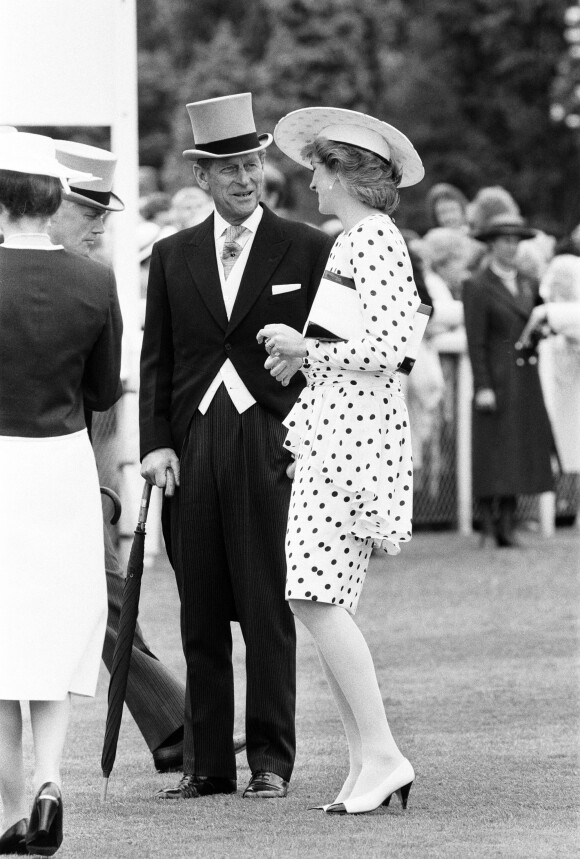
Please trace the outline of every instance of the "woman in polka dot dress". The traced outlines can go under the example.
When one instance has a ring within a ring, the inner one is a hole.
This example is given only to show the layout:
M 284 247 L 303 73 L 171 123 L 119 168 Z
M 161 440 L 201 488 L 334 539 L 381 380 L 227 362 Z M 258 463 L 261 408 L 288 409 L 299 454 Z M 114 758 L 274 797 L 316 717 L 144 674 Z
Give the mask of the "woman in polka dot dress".
M 289 114 L 276 126 L 275 140 L 283 152 L 314 171 L 311 188 L 318 193 L 320 213 L 339 217 L 344 228 L 334 244 L 304 335 L 284 325 L 268 324 L 257 334 L 269 353 L 265 366 L 283 385 L 300 368 L 309 382 L 285 422 L 289 432 L 285 444 L 294 453 L 296 465 L 287 533 L 287 598 L 294 613 L 311 632 L 344 725 L 349 748 L 350 772 L 334 803 L 319 807 L 328 813 L 359 813 L 375 809 L 397 792 L 404 808 L 414 776 L 413 767 L 398 749 L 387 722 L 370 652 L 354 618 L 372 549 L 379 546 L 394 555 L 411 536 L 412 498 L 412 463 L 408 417 L 397 371 L 405 356 L 419 302 L 405 243 L 390 217 L 398 202 L 398 186 L 413 184 L 423 178 L 423 165 L 409 140 L 392 126 L 358 112 L 328 108 L 309 108 Z

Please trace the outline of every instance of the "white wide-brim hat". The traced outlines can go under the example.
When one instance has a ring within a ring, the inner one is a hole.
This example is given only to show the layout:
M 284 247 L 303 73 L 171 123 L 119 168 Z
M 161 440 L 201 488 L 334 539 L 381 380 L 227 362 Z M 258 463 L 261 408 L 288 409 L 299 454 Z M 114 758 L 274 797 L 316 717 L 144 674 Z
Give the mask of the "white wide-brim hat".
M 107 150 L 78 142 L 62 140 L 55 140 L 56 156 L 59 162 L 66 167 L 87 172 L 97 177 L 87 184 L 81 181 L 71 181 L 69 190 L 65 190 L 63 195 L 64 199 L 86 206 L 103 211 L 123 211 L 125 207 L 121 199 L 112 192 L 113 182 L 117 160 L 116 156 Z
M 27 132 L 16 131 L 0 134 L 0 170 L 4 170 L 29 174 L 55 177 L 64 182 L 71 181 L 91 182 L 96 178 L 89 172 L 63 165 L 57 160 L 55 141 L 50 137 Z
M 249 92 L 220 97 L 187 104 L 186 106 L 192 126 L 195 148 L 183 151 L 183 155 L 186 159 L 194 161 L 201 158 L 220 159 L 234 157 L 264 150 L 273 142 L 273 136 L 268 133 L 257 135 L 252 108 L 252 96 Z
M 394 126 L 366 114 L 346 109 L 327 107 L 310 107 L 294 111 L 281 118 L 274 131 L 274 139 L 277 145 L 289 158 L 312 170 L 311 161 L 302 157 L 301 150 L 320 136 L 336 142 L 350 144 L 374 153 L 384 160 L 393 162 L 402 173 L 400 187 L 407 187 L 418 183 L 424 177 L 425 171 L 421 160 L 411 141 Z

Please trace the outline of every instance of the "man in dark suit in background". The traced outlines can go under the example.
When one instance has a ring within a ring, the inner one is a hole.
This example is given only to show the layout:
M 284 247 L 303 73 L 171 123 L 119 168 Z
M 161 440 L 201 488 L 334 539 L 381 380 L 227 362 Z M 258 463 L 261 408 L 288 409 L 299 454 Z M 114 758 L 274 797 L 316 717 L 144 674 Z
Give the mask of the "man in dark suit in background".
M 258 330 L 273 319 L 302 329 L 333 242 L 313 227 L 281 219 L 259 203 L 263 182 L 264 151 L 273 136 L 256 134 L 249 92 L 187 105 L 197 147 L 184 153 L 192 162 L 197 182 L 214 200 L 215 212 L 201 224 L 156 243 L 151 261 L 141 366 L 140 411 L 142 475 L 171 494 L 173 478 L 177 487 L 169 504 L 172 553 L 182 605 L 182 634 L 191 700 L 185 722 L 184 775 L 178 786 L 160 791 L 161 798 L 193 798 L 218 793 L 233 793 L 237 787 L 232 732 L 234 713 L 231 620 L 239 621 L 246 645 L 246 726 L 247 754 L 252 776 L 244 797 L 286 797 L 295 755 L 295 630 L 292 616 L 284 597 L 285 573 L 284 541 L 290 492 L 289 455 L 282 447 L 285 431 L 281 422 L 295 401 L 305 381 L 299 372 L 283 386 L 264 369 L 264 354 L 256 339 Z
M 157 658 L 146 645 L 138 624 L 134 641 L 126 698 L 127 705 L 153 756 L 154 765 L 159 772 L 178 771 L 182 769 L 185 686 Z M 51 221 L 51 240 L 71 251 L 90 258 L 104 232 L 104 221 L 109 212 L 121 211 L 125 208 L 119 197 L 111 191 L 117 158 L 108 151 L 76 142 L 56 141 L 57 157 L 62 164 L 99 176 L 99 180 L 79 184 L 63 195 L 63 202 Z M 108 604 L 108 617 L 103 655 L 107 670 L 111 670 L 123 592 L 124 580 L 108 529 L 105 526 L 104 533 Z M 237 752 L 244 749 L 244 737 L 235 738 Z M 86 415 L 89 428 L 91 412 Z

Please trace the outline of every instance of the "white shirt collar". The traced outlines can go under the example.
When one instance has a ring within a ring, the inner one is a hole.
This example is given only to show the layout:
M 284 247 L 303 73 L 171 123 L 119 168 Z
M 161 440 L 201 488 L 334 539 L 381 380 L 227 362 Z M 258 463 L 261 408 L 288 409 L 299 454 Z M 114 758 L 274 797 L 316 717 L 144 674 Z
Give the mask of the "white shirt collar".
M 506 269 L 500 266 L 493 260 L 490 264 L 491 270 L 502 280 L 510 283 L 517 280 L 517 269 Z
M 5 248 L 22 249 L 61 250 L 63 245 L 53 245 L 47 233 L 15 233 L 5 238 L 1 246 Z
M 242 225 L 255 234 L 260 223 L 263 213 L 262 206 L 258 205 L 252 214 L 244 221 Z M 215 209 L 214 214 L 214 237 L 217 243 L 218 239 L 223 239 L 224 231 L 231 226 Z

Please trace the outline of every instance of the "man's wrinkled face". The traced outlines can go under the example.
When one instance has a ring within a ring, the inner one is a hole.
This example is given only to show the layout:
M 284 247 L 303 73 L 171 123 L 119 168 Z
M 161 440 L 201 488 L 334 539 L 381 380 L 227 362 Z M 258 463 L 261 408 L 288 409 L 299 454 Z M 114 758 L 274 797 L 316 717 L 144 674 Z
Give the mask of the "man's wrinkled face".
M 262 192 L 264 177 L 263 164 L 259 154 L 254 153 L 246 155 L 212 161 L 206 169 L 197 163 L 193 168 L 199 185 L 212 196 L 217 211 L 230 224 L 239 225 L 251 215 L 258 205 Z
M 57 212 L 52 216 L 49 231 L 53 243 L 62 245 L 67 250 L 89 258 L 95 248 L 99 238 L 104 232 L 104 222 L 108 212 L 64 199 Z

